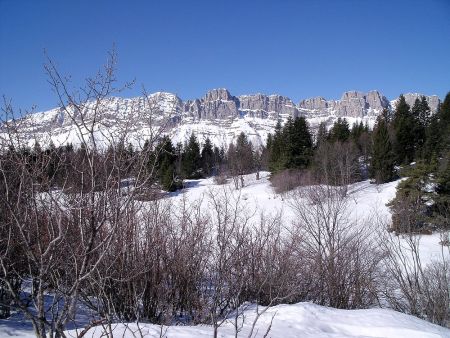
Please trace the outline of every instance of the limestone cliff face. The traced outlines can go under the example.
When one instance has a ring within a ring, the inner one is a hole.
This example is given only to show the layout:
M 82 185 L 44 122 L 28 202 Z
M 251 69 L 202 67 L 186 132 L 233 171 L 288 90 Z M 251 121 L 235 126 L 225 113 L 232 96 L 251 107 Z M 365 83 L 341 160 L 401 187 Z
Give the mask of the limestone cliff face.
M 246 116 L 258 118 L 277 118 L 289 116 L 296 117 L 300 115 L 306 115 L 310 116 L 319 115 L 330 115 L 342 117 L 349 117 L 360 118 L 368 116 L 376 116 L 381 113 L 384 109 L 394 109 L 396 100 L 391 102 L 377 90 L 367 92 L 351 91 L 344 92 L 339 100 L 327 100 L 321 96 L 302 100 L 297 106 L 287 97 L 279 95 L 266 95 L 262 94 L 242 95 L 238 97 L 232 96 L 227 89 L 215 89 L 206 93 L 204 97 L 200 99 L 191 100 L 184 103 L 184 112 L 195 119 L 204 120 L 223 120 Z M 436 111 L 440 101 L 437 96 L 426 96 L 432 112 Z M 421 97 L 421 94 L 405 94 L 405 98 L 408 104 L 413 105 L 416 98 Z
M 323 110 L 329 108 L 328 104 L 329 104 L 327 100 L 325 98 L 321 97 L 315 97 L 313 98 L 305 99 L 301 101 L 300 100 L 299 107 L 300 108 L 308 110 Z
M 372 109 L 382 110 L 386 108 L 389 108 L 390 104 L 386 97 L 381 94 L 377 91 L 369 91 L 367 94 L 366 98 L 367 102 Z
M 263 118 L 277 117 L 281 115 L 286 116 L 291 116 L 295 117 L 299 116 L 299 109 L 289 98 L 279 95 L 272 95 L 268 96 L 263 94 L 245 95 L 237 97 L 231 95 L 227 89 L 215 89 L 206 93 L 204 98 L 186 101 L 184 107 L 184 113 L 195 119 L 204 120 L 213 120 L 218 119 L 222 120 L 244 116 Z
M 282 115 L 287 116 L 285 115 L 296 117 L 299 115 L 299 111 L 293 101 L 286 97 L 278 95 L 271 95 L 269 96 L 261 94 L 255 94 L 253 95 L 244 95 L 238 97 L 239 101 L 239 108 L 243 114 L 246 114 L 252 117 L 266 118 L 270 117 L 274 117 Z
M 236 118 L 239 114 L 238 107 L 240 102 L 225 89 L 215 89 L 206 93 L 206 94 L 201 100 L 187 101 L 186 103 L 185 112 L 189 112 L 194 118 L 210 120 L 219 119 Z
M 332 100 L 328 101 L 322 97 L 318 97 L 302 100 L 299 104 L 299 108 L 325 113 L 331 113 L 338 116 L 361 117 L 369 115 L 376 115 L 382 111 L 385 108 L 389 109 L 390 103 L 386 98 L 377 91 L 371 91 L 366 93 L 355 91 L 347 91 L 349 92 L 344 92 L 340 100 Z

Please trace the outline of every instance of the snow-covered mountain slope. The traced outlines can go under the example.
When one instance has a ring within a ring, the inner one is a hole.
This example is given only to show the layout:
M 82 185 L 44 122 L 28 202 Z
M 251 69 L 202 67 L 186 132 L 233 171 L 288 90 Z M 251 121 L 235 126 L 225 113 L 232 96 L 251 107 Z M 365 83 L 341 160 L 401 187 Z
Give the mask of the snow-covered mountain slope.
M 339 117 L 346 118 L 350 125 L 362 121 L 372 126 L 383 109 L 392 109 L 396 101 L 389 101 L 377 91 L 365 93 L 354 91 L 345 92 L 339 100 L 329 100 L 319 97 L 303 100 L 296 105 L 287 96 L 256 94 L 251 95 L 233 96 L 225 89 L 215 89 L 210 91 L 201 99 L 183 101 L 174 94 L 162 92 L 155 93 L 148 96 L 127 99 L 114 97 L 106 99 L 98 103 L 92 102 L 77 110 L 72 107 L 65 109 L 56 108 L 49 111 L 29 115 L 17 121 L 17 127 L 19 139 L 31 146 L 37 141 L 42 145 L 48 144 L 51 140 L 57 145 L 68 143 L 76 145 L 80 143 L 80 138 L 86 137 L 89 131 L 94 131 L 95 143 L 106 145 L 121 141 L 129 142 L 136 145 L 143 145 L 144 141 L 156 133 L 163 132 L 170 135 L 174 142 L 184 142 L 194 132 L 202 142 L 208 136 L 216 146 L 226 146 L 235 139 L 240 132 L 244 131 L 255 145 L 265 144 L 268 133 L 273 132 L 278 121 L 283 123 L 290 117 L 305 116 L 314 132 L 320 122 L 326 122 L 329 126 Z M 439 101 L 438 96 L 427 96 L 432 111 L 436 111 Z M 412 102 L 421 94 L 406 94 L 405 97 Z

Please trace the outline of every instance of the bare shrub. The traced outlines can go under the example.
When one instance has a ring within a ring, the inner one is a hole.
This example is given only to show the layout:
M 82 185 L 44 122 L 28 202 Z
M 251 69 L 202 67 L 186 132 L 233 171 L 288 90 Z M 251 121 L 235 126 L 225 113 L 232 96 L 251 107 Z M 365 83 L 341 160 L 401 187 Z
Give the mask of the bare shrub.
M 283 194 L 296 188 L 300 186 L 305 186 L 303 185 L 311 184 L 312 180 L 310 171 L 304 170 L 288 169 L 276 173 L 272 175 L 271 179 L 271 183 L 274 188 L 275 192 L 279 194 Z
M 386 283 L 383 295 L 391 307 L 399 311 L 413 315 L 443 326 L 448 326 L 450 318 L 450 263 L 448 258 L 443 251 L 440 259 L 435 259 L 427 264 L 423 262 L 420 250 L 420 235 L 415 235 L 411 234 L 398 236 L 392 233 L 388 233 L 381 236 L 380 245 L 384 248 L 386 255 L 385 261 L 386 273 L 385 277 Z M 443 246 L 442 250 L 446 250 Z
M 213 178 L 215 184 L 219 185 L 223 185 L 227 183 L 227 179 L 225 175 L 221 173 L 217 174 L 219 175 L 214 176 L 214 180 Z
M 314 161 L 316 171 L 315 172 L 316 177 L 320 183 L 336 186 L 338 185 L 344 187 L 356 181 L 360 175 L 360 165 L 358 161 L 358 150 L 353 142 L 341 142 L 337 141 L 332 143 L 328 142 L 321 143 L 315 154 Z
M 340 308 L 361 308 L 373 305 L 376 301 L 379 265 L 381 258 L 377 245 L 371 238 L 370 229 L 366 228 L 366 224 L 357 224 L 350 220 L 347 204 L 348 198 L 341 191 L 339 187 L 316 185 L 297 189 L 290 194 L 289 203 L 296 215 L 295 229 L 292 234 L 296 240 L 298 255 L 303 258 L 304 285 L 308 285 L 307 298 L 319 304 Z

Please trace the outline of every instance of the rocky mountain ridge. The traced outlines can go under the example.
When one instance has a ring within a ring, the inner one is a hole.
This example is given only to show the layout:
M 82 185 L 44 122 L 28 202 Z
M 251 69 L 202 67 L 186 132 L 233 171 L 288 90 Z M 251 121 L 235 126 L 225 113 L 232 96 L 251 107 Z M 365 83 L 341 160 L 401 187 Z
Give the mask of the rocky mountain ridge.
M 217 145 L 228 145 L 242 131 L 248 134 L 251 140 L 257 144 L 263 144 L 278 121 L 284 122 L 290 117 L 305 116 L 313 130 L 321 121 L 330 125 L 339 117 L 345 117 L 350 124 L 361 121 L 373 125 L 376 118 L 384 109 L 394 109 L 397 99 L 390 101 L 378 91 L 370 91 L 366 93 L 355 91 L 344 92 L 340 100 L 328 100 L 322 97 L 316 97 L 302 100 L 296 105 L 288 96 L 257 94 L 234 96 L 225 88 L 209 90 L 202 98 L 184 101 L 174 94 L 162 92 L 152 94 L 147 97 L 125 98 L 112 97 L 105 100 L 96 111 L 95 120 L 99 122 L 96 132 L 100 143 L 105 143 L 125 129 L 129 135 L 131 143 L 140 143 L 157 129 L 169 134 L 175 142 L 183 142 L 194 132 L 201 140 L 208 137 Z M 93 121 L 94 103 L 85 105 L 83 111 L 55 109 L 49 111 L 29 115 L 19 121 L 19 129 L 22 133 L 21 138 L 30 144 L 36 141 L 45 143 L 51 140 L 56 144 L 76 143 L 83 131 L 84 126 L 77 125 L 77 121 Z M 426 96 L 432 112 L 436 111 L 440 102 L 438 96 Z M 412 105 L 421 94 L 404 94 L 408 104 Z

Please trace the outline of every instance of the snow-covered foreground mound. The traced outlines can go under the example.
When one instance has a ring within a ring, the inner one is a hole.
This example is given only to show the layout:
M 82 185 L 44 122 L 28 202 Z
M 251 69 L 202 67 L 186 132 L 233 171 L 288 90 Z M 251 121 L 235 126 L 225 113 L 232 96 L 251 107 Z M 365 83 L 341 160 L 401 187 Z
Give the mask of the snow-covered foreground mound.
M 427 338 L 450 337 L 450 330 L 430 323 L 412 316 L 386 309 L 344 310 L 329 308 L 309 303 L 300 303 L 291 305 L 280 305 L 269 308 L 258 319 L 253 330 L 253 337 L 264 337 L 270 327 L 267 337 L 279 337 L 286 338 L 290 337 L 319 338 L 358 337 Z M 138 325 L 134 323 L 126 324 L 112 324 L 113 336 L 128 338 L 135 337 L 200 338 L 213 337 L 213 328 L 207 325 L 189 326 L 163 326 L 142 323 Z M 19 326 L 4 320 L 0 320 L 0 337 L 30 338 L 35 336 L 31 329 L 25 330 Z M 248 337 L 256 317 L 256 307 L 249 307 L 239 319 L 239 330 L 238 337 Z M 224 323 L 219 329 L 218 338 L 235 337 L 234 317 Z M 110 337 L 100 325 L 85 332 L 84 337 Z M 83 330 L 83 329 L 67 331 L 67 337 L 78 337 Z M 264 309 L 260 307 L 259 313 Z
M 450 330 L 440 327 L 419 319 L 393 311 L 384 309 L 354 310 L 341 310 L 324 307 L 309 303 L 299 303 L 291 305 L 279 305 L 268 309 L 256 322 L 252 337 L 264 337 L 270 327 L 267 337 L 313 337 L 317 338 L 332 337 L 387 337 L 398 338 L 402 337 L 413 338 L 450 337 Z M 212 337 L 213 329 L 209 326 L 176 326 L 164 327 L 148 324 L 131 324 L 126 326 L 118 323 L 114 328 L 114 336 L 121 337 L 142 337 L 160 337 L 162 332 L 162 337 L 195 338 Z M 238 337 L 248 337 L 256 317 L 256 308 L 250 308 L 245 311 L 245 319 Z M 234 319 L 226 322 L 219 329 L 218 337 L 235 337 Z M 97 327 L 90 330 L 85 337 L 104 337 L 105 333 L 102 327 Z M 77 331 L 69 331 L 68 336 L 77 337 Z

